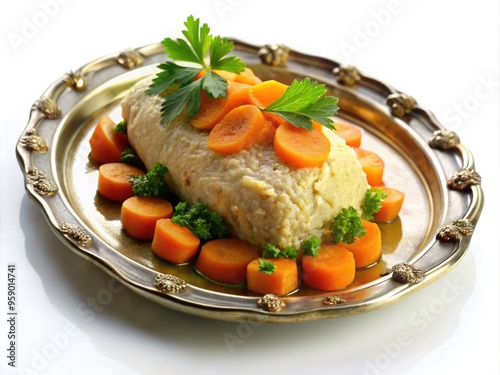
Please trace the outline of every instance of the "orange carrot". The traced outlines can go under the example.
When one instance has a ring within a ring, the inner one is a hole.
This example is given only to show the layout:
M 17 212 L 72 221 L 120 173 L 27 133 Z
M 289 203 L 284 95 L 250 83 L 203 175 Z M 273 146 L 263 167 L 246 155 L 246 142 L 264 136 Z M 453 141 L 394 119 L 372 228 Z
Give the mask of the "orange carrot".
M 362 132 L 360 128 L 350 124 L 334 121 L 334 127 L 336 128 L 335 133 L 339 136 L 345 140 L 347 145 L 353 147 L 360 147 L 362 138 Z
M 260 78 L 255 75 L 253 71 L 249 68 L 248 67 L 241 73 L 236 75 L 234 79 L 236 83 L 237 82 L 246 83 L 250 85 L 254 85 L 262 82 Z
M 125 135 L 121 133 L 114 133 L 114 129 L 117 125 L 109 116 L 105 115 L 100 119 L 93 132 L 89 140 L 91 150 L 90 153 L 92 159 L 101 164 L 113 162 L 119 162 L 121 159 L 121 154 L 127 147 L 127 139 Z
M 128 198 L 133 196 L 132 184 L 130 181 L 130 176 L 141 176 L 145 174 L 145 172 L 138 168 L 125 163 L 118 162 L 114 163 L 110 163 L 102 164 L 99 168 L 97 191 L 105 198 L 115 201 L 122 202 Z
M 254 246 L 247 242 L 236 238 L 225 238 L 208 241 L 204 244 L 201 249 L 195 265 L 197 271 L 209 279 L 216 282 L 226 284 L 238 284 L 246 281 L 246 272 L 248 264 L 259 256 L 258 249 Z
M 372 186 L 378 186 L 383 184 L 383 176 L 385 165 L 383 161 L 380 156 L 376 153 L 372 151 L 367 150 L 360 148 L 353 148 L 357 155 L 359 161 L 367 177 L 368 184 Z
M 166 200 L 158 197 L 138 196 L 133 196 L 123 202 L 121 210 L 121 219 L 122 225 L 126 232 L 137 239 L 148 240 L 153 240 L 156 222 L 160 219 L 173 217 L 173 206 Z
M 238 74 L 222 70 L 218 70 L 214 69 L 213 72 L 219 75 L 228 81 L 238 82 L 247 84 L 252 85 L 262 82 L 254 73 L 250 68 L 246 68 L 242 73 Z M 204 69 L 195 76 L 195 80 L 202 78 L 207 73 Z
M 251 147 L 253 144 L 266 142 L 271 140 L 274 133 L 274 128 L 264 117 L 261 111 L 255 105 L 242 105 L 233 109 L 213 128 L 208 137 L 208 147 L 213 151 L 225 154 L 232 154 Z
M 199 129 L 210 130 L 228 113 L 234 108 L 244 104 L 248 103 L 248 96 L 247 89 L 252 86 L 247 84 L 233 81 L 228 81 L 227 93 L 225 98 L 217 98 L 210 97 L 202 90 L 200 107 L 197 115 L 190 120 L 191 125 Z
M 248 89 L 248 97 L 249 103 L 253 104 L 260 108 L 264 108 L 268 106 L 275 101 L 281 97 L 289 86 L 274 80 L 268 80 L 260 83 L 256 84 Z M 285 121 L 283 118 L 276 114 L 267 112 L 264 112 L 264 116 L 272 123 L 277 127 Z
M 374 216 L 374 220 L 377 222 L 390 222 L 394 220 L 398 216 L 400 211 L 403 204 L 404 199 L 405 195 L 402 191 L 392 188 L 381 186 L 376 187 L 380 189 L 386 193 L 387 197 L 382 200 L 382 205 L 380 209 Z
M 258 258 L 249 263 L 247 269 L 247 289 L 255 293 L 262 294 L 273 294 L 279 296 L 287 295 L 298 288 L 298 269 L 296 261 L 288 258 L 279 258 L 265 259 L 265 260 L 273 263 L 275 267 L 273 274 L 267 274 L 259 270 L 261 264 L 260 262 L 264 258 Z
M 343 289 L 353 282 L 356 268 L 354 258 L 352 253 L 344 247 L 340 245 L 326 244 L 322 244 L 317 256 L 305 255 L 302 258 L 303 282 L 311 287 L 322 290 L 330 291 Z
M 175 264 L 181 264 L 186 263 L 193 259 L 197 253 L 200 245 L 200 239 L 193 234 L 191 230 L 186 227 L 183 227 L 175 223 L 171 222 L 170 218 L 166 218 L 157 220 L 151 247 L 153 252 L 163 259 Z
M 322 132 L 315 129 L 309 130 L 297 127 L 287 122 L 285 122 L 277 128 L 274 138 L 274 149 L 277 155 L 286 163 L 296 168 L 315 167 L 321 167 L 328 157 L 330 150 L 330 143 L 328 139 Z
M 375 263 L 380 259 L 382 252 L 382 238 L 380 229 L 376 223 L 365 220 L 363 220 L 362 224 L 366 232 L 365 236 L 358 238 L 351 244 L 340 243 L 340 245 L 344 247 L 352 253 L 354 257 L 356 267 L 359 268 L 371 265 Z

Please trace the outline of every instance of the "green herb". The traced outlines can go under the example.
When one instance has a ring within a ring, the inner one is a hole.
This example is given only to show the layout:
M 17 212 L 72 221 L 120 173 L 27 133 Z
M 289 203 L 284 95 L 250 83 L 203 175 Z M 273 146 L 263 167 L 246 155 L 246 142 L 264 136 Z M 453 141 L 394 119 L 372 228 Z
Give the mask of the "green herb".
M 113 130 L 114 133 L 118 133 L 127 134 L 127 124 L 125 120 L 121 120 L 123 121 L 118 122 Z
M 270 275 L 274 273 L 276 268 L 276 266 L 272 261 L 265 259 L 259 259 L 259 272 L 262 272 L 266 274 L 266 275 Z
M 161 123 L 165 125 L 171 122 L 184 113 L 190 118 L 194 117 L 198 112 L 200 104 L 200 96 L 203 89 L 209 97 L 219 98 L 226 97 L 228 82 L 212 70 L 222 70 L 235 73 L 240 73 L 244 71 L 245 65 L 237 56 L 226 56 L 233 50 L 233 43 L 219 36 L 211 36 L 209 25 L 203 24 L 200 28 L 200 20 L 190 15 L 184 24 L 187 28 L 182 32 L 186 40 L 166 38 L 161 42 L 165 47 L 165 51 L 170 59 L 186 63 L 191 66 L 179 65 L 170 60 L 158 66 L 161 70 L 145 93 L 152 95 L 164 95 L 164 100 L 161 107 Z M 206 73 L 202 78 L 195 80 L 195 78 L 202 70 Z M 208 52 L 209 62 L 205 60 Z
M 382 202 L 387 196 L 386 192 L 378 188 L 372 189 L 367 189 L 362 209 L 366 220 L 373 220 L 375 214 L 380 210 L 382 206 Z
M 317 122 L 330 129 L 335 129 L 331 117 L 338 111 L 337 98 L 329 96 L 325 97 L 326 90 L 325 86 L 312 81 L 308 77 L 300 81 L 294 80 L 281 97 L 262 110 L 275 113 L 294 125 L 301 128 L 312 130 L 312 120 Z
M 307 255 L 314 256 L 314 257 L 318 255 L 320 248 L 321 244 L 321 240 L 318 236 L 313 236 L 307 240 L 306 239 L 303 243 L 304 254 Z
M 127 164 L 132 165 L 140 169 L 145 170 L 146 168 L 141 160 L 135 151 L 135 150 L 130 147 L 127 147 L 121 154 L 121 158 L 120 156 L 121 161 Z
M 348 208 L 343 208 L 335 218 L 330 227 L 332 231 L 331 235 L 334 243 L 342 242 L 347 244 L 351 244 L 358 238 L 362 237 L 366 235 L 366 231 L 362 225 L 362 221 L 360 216 L 356 210 L 351 206 Z
M 271 244 L 267 244 L 264 249 L 262 255 L 265 258 L 288 258 L 294 260 L 298 259 L 297 258 L 297 252 L 294 248 L 290 246 L 285 248 L 286 249 L 281 250 L 276 246 Z
M 145 175 L 141 176 L 134 176 L 130 178 L 134 195 L 139 196 L 164 197 L 169 193 L 169 188 L 164 179 L 165 175 L 169 170 L 161 163 L 157 162 L 151 168 Z
M 199 238 L 203 240 L 208 240 L 225 237 L 227 235 L 227 231 L 222 219 L 218 214 L 210 210 L 207 203 L 202 202 L 190 205 L 186 202 L 181 202 L 176 205 L 171 221 L 177 224 L 188 228 Z

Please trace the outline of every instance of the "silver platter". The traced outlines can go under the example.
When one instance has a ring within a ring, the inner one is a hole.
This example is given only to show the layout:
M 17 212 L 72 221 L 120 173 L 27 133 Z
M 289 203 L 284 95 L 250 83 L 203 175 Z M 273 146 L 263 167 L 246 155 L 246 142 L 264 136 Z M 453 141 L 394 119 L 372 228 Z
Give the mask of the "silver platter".
M 28 123 L 20 137 L 16 149 L 28 196 L 43 210 L 50 226 L 63 243 L 83 258 L 95 264 L 136 292 L 169 308 L 197 316 L 226 320 L 274 322 L 295 322 L 340 317 L 367 312 L 397 302 L 424 287 L 453 268 L 465 255 L 483 206 L 484 197 L 471 153 L 461 142 L 457 135 L 444 129 L 430 112 L 420 108 L 416 100 L 388 85 L 365 75 L 352 66 L 344 66 L 334 61 L 293 51 L 283 46 L 271 45 L 260 47 L 234 40 L 234 54 L 239 56 L 263 79 L 274 79 L 287 83 L 306 76 L 325 84 L 330 94 L 339 98 L 339 118 L 361 126 L 364 131 L 362 147 L 378 151 L 386 163 L 385 183 L 405 192 L 405 203 L 398 219 L 390 224 L 381 224 L 383 239 L 383 257 L 375 266 L 358 271 L 355 282 L 345 290 L 328 293 L 316 291 L 303 286 L 294 294 L 284 297 L 250 295 L 245 291 L 209 282 L 197 274 L 190 265 L 175 266 L 161 260 L 152 254 L 149 243 L 133 240 L 121 229 L 118 205 L 106 201 L 96 194 L 97 166 L 89 157 L 89 138 L 94 125 L 104 113 L 120 120 L 120 101 L 131 86 L 141 78 L 154 73 L 158 64 L 166 59 L 162 44 L 154 44 L 102 57 L 66 74 L 54 82 L 33 105 Z

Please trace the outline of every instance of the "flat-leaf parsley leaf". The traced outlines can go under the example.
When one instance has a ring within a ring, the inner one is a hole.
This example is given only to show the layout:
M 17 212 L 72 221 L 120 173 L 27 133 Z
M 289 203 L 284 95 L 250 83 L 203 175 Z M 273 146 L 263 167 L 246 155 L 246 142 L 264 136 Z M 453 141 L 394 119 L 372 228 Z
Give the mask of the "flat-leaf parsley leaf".
M 200 97 L 202 90 L 210 97 L 221 98 L 226 96 L 228 83 L 224 78 L 214 72 L 214 70 L 222 70 L 234 73 L 240 73 L 244 71 L 245 65 L 240 58 L 233 56 L 226 56 L 233 50 L 233 43 L 219 36 L 212 36 L 207 24 L 200 25 L 200 20 L 190 15 L 184 24 L 187 28 L 182 33 L 186 39 L 176 39 L 166 38 L 161 42 L 165 47 L 165 52 L 170 59 L 184 63 L 184 65 L 178 64 L 172 61 L 168 61 L 158 66 L 160 70 L 147 90 L 146 94 L 165 96 L 161 108 L 161 124 L 166 125 L 185 113 L 188 118 L 194 117 L 198 112 L 200 105 Z M 194 80 L 202 70 L 206 73 L 201 78 Z M 204 59 L 209 55 L 209 60 Z
M 282 96 L 268 106 L 263 109 L 264 111 L 274 113 L 280 116 L 295 126 L 311 130 L 313 130 L 312 121 L 315 121 L 330 129 L 335 129 L 333 123 L 332 117 L 338 110 L 338 98 L 330 96 L 324 96 L 327 90 L 324 85 L 311 80 L 307 77 L 300 81 L 294 80 Z

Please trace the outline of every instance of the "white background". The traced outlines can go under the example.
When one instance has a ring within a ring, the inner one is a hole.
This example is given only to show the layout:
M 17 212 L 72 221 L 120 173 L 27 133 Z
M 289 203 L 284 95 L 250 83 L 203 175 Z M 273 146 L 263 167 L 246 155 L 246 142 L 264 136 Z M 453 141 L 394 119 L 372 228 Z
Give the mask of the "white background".
M 309 1 L 233 0 L 169 1 L 28 0 L 2 3 L 1 16 L 0 184 L 1 204 L 0 321 L 0 373 L 5 374 L 183 374 L 268 373 L 279 369 L 280 373 L 353 374 L 431 374 L 477 372 L 480 365 L 489 374 L 499 373 L 499 200 L 499 10 L 498 1 L 390 1 Z M 15 157 L 15 146 L 26 124 L 31 106 L 50 84 L 70 70 L 74 70 L 97 57 L 162 40 L 166 36 L 178 37 L 189 13 L 210 24 L 213 33 L 233 37 L 255 44 L 282 43 L 295 49 L 353 64 L 366 74 L 376 77 L 415 97 L 422 107 L 431 109 L 446 127 L 458 132 L 464 144 L 472 150 L 487 201 L 468 253 L 457 267 L 436 282 L 395 305 L 363 315 L 346 318 L 287 325 L 273 324 L 251 325 L 234 322 L 213 321 L 172 312 L 114 284 L 107 274 L 73 254 L 53 235 L 38 207 L 25 195 L 22 174 Z M 7 367 L 7 264 L 16 264 L 18 304 L 16 368 Z M 87 302 L 104 294 L 112 295 L 112 301 L 93 311 Z

